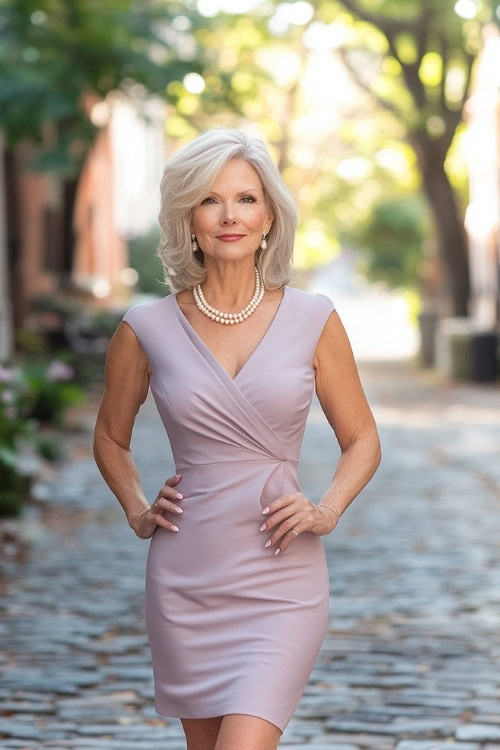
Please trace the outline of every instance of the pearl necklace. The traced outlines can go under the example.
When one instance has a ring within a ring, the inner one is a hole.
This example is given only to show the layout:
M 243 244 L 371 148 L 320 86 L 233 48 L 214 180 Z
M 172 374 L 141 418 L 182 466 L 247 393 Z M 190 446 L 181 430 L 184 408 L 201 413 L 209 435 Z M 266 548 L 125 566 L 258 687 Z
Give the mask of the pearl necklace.
M 254 295 L 248 304 L 244 307 L 242 311 L 237 313 L 231 313 L 223 312 L 215 308 L 208 304 L 205 298 L 200 283 L 191 289 L 197 306 L 200 311 L 212 319 L 223 324 L 232 324 L 241 322 L 248 318 L 254 311 L 263 298 L 265 290 L 258 268 L 255 265 L 255 271 L 256 279 Z

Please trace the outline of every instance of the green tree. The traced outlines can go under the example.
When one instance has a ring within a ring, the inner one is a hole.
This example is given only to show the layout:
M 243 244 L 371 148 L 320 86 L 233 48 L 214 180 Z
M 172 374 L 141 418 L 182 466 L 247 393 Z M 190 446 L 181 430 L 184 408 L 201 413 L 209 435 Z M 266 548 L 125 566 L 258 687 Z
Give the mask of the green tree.
M 369 221 L 360 225 L 356 238 L 360 245 L 364 248 L 363 267 L 366 276 L 375 281 L 383 281 L 394 287 L 414 288 L 419 275 L 419 267 L 422 261 L 422 248 L 426 232 L 426 213 L 418 196 L 396 196 L 385 198 L 375 204 Z
M 463 119 L 463 109 L 468 96 L 474 60 L 481 45 L 481 25 L 492 17 L 492 9 L 489 3 L 478 3 L 478 16 L 465 21 L 456 14 L 454 0 L 445 0 L 437 3 L 432 0 L 318 0 L 315 4 L 320 18 L 327 24 L 333 23 L 342 10 L 350 12 L 345 22 L 352 25 L 352 33 L 348 42 L 339 47 L 344 62 L 361 88 L 370 94 L 377 103 L 404 125 L 406 139 L 415 152 L 424 190 L 435 225 L 439 257 L 451 300 L 454 315 L 467 315 L 470 289 L 466 238 L 462 214 L 447 169 L 447 156 L 458 128 Z
M 87 100 L 100 100 L 113 90 L 129 91 L 133 87 L 135 97 L 153 92 L 163 96 L 167 85 L 191 72 L 201 71 L 200 51 L 192 37 L 176 26 L 175 19 L 181 14 L 184 19 L 189 13 L 181 2 L 156 3 L 145 0 L 107 0 L 101 3 L 96 0 L 0 0 L 0 26 L 3 40 L 0 49 L 0 125 L 5 137 L 8 164 L 16 146 L 22 142 L 35 145 L 35 157 L 28 165 L 30 169 L 57 172 L 63 183 L 63 248 L 66 272 L 71 270 L 73 246 L 72 218 L 78 180 L 86 156 L 98 132 L 98 125 L 92 122 Z

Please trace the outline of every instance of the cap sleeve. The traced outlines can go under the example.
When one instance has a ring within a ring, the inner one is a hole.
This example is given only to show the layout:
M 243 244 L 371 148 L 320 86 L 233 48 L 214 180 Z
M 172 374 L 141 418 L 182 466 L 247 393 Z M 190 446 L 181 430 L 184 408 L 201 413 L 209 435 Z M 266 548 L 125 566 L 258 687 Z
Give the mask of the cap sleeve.
M 316 293 L 317 299 L 318 297 L 320 309 L 326 317 L 334 310 L 336 309 L 334 304 L 330 297 L 322 293 Z
M 121 322 L 125 322 L 133 329 L 136 334 L 138 333 L 137 328 L 138 315 L 141 305 L 139 304 L 128 309 L 122 317 Z
M 335 306 L 333 302 L 327 295 L 320 293 L 316 293 L 318 308 L 318 322 L 319 336 L 321 336 L 326 323 L 331 313 L 335 310 Z

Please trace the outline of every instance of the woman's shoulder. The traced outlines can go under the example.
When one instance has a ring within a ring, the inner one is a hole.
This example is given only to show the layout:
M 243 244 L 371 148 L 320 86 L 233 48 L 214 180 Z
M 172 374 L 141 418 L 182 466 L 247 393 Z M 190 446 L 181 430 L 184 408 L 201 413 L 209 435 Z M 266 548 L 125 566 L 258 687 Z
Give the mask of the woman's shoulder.
M 128 308 L 124 314 L 121 320 L 133 325 L 134 323 L 139 322 L 143 319 L 147 319 L 151 315 L 153 315 L 165 306 L 165 301 L 172 295 L 167 295 L 157 299 L 149 300 L 135 304 Z
M 287 289 L 294 298 L 297 303 L 301 303 L 304 305 L 314 313 L 329 313 L 335 309 L 335 305 L 330 297 L 323 293 L 310 291 L 287 285 Z

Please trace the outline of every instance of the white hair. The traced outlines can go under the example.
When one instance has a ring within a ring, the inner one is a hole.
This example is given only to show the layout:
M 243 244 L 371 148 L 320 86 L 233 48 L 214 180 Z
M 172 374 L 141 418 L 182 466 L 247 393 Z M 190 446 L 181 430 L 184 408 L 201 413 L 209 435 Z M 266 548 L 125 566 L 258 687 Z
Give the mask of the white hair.
M 192 140 L 169 159 L 164 168 L 160 185 L 161 203 L 159 218 L 161 237 L 156 253 L 162 263 L 165 282 L 174 293 L 202 282 L 206 276 L 202 250 L 192 251 L 190 228 L 192 209 L 206 197 L 219 173 L 228 161 L 234 158 L 244 159 L 256 170 L 261 182 L 266 202 L 274 215 L 273 223 L 266 238 L 267 248 L 263 251 L 259 246 L 255 255 L 256 264 L 260 270 L 265 288 L 274 289 L 288 283 L 292 272 L 293 249 L 298 218 L 295 197 L 284 181 L 262 140 L 238 128 L 214 127 L 203 132 Z

